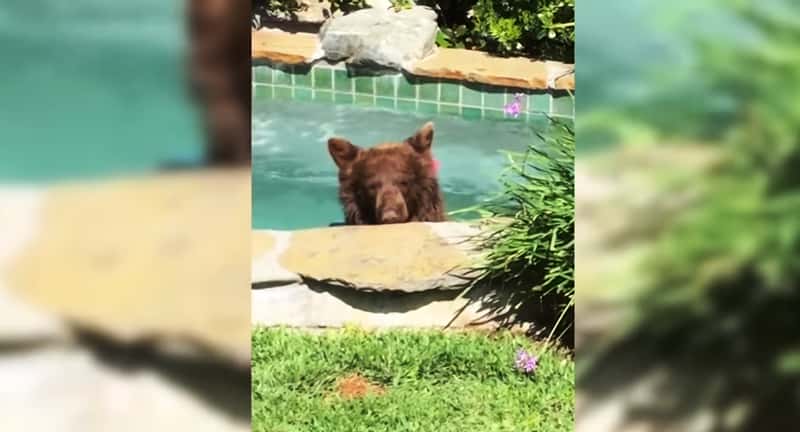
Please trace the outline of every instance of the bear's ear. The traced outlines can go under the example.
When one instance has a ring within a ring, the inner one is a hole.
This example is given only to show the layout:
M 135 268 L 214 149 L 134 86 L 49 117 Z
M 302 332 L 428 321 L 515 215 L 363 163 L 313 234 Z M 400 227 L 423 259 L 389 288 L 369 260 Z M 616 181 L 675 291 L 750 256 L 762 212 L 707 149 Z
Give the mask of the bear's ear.
M 434 129 L 434 125 L 432 122 L 428 122 L 419 129 L 412 137 L 408 138 L 405 142 L 410 145 L 419 153 L 424 153 L 430 150 L 433 141 Z
M 328 140 L 328 148 L 330 154 L 338 168 L 342 169 L 353 163 L 356 159 L 361 149 L 345 139 L 339 138 L 332 138 Z

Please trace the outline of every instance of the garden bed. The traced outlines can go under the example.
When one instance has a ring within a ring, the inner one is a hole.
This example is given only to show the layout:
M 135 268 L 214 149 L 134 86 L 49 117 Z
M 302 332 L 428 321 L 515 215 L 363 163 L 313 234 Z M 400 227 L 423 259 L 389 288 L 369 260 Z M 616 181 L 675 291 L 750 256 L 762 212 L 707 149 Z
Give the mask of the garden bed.
M 397 12 L 409 9 L 416 5 L 431 8 L 437 15 L 438 32 L 436 39 L 437 45 L 444 48 L 461 48 L 480 51 L 499 56 L 515 56 L 569 62 L 574 62 L 574 43 L 575 33 L 574 0 L 523 0 L 512 2 L 493 0 L 470 0 L 455 2 L 448 0 L 289 0 L 255 0 L 252 4 L 253 27 L 258 28 L 267 23 L 315 32 L 330 17 L 336 18 L 366 8 L 388 9 Z

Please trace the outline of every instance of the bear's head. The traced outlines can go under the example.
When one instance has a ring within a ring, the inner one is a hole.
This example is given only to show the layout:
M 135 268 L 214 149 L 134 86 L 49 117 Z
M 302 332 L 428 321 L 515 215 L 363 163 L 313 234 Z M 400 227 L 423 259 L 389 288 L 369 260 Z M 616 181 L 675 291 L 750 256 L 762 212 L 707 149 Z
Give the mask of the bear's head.
M 328 142 L 328 149 L 339 170 L 340 197 L 345 213 L 346 223 L 351 225 L 400 223 L 416 221 L 432 222 L 445 220 L 444 209 L 431 150 L 433 139 L 433 124 L 428 122 L 410 137 L 400 143 L 384 143 L 371 148 L 361 148 L 342 138 L 331 138 Z

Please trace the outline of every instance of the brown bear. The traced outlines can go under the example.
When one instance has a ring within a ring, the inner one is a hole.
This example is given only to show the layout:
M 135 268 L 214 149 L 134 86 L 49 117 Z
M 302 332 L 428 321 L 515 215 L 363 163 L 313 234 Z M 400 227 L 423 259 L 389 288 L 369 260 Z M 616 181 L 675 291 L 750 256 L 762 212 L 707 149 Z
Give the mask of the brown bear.
M 433 124 L 429 122 L 402 143 L 385 143 L 365 150 L 342 138 L 331 138 L 328 142 L 328 149 L 339 170 L 339 197 L 345 213 L 345 224 L 350 225 L 385 224 L 412 222 L 436 222 L 445 220 L 443 199 L 435 171 L 435 162 L 431 153 L 433 137 Z

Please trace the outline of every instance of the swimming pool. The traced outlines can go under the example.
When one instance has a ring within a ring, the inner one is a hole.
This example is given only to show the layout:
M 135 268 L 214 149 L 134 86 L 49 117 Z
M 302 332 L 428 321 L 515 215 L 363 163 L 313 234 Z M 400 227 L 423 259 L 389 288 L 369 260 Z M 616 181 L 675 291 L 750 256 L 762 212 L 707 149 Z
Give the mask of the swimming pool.
M 515 120 L 466 119 L 458 116 L 398 112 L 390 109 L 352 105 L 334 105 L 311 101 L 254 99 L 252 125 L 253 159 L 252 184 L 252 228 L 289 230 L 325 226 L 343 219 L 337 196 L 337 170 L 327 151 L 327 139 L 333 136 L 347 137 L 355 144 L 368 147 L 385 141 L 399 141 L 409 136 L 425 122 L 431 120 L 435 121 L 434 155 L 441 162 L 440 181 L 448 211 L 471 206 L 499 190 L 498 176 L 507 161 L 501 150 L 523 151 L 535 137 L 536 124 Z
M 202 157 L 202 131 L 194 108 L 185 93 L 183 58 L 185 44 L 182 27 L 184 18 L 181 2 L 147 0 L 135 3 L 80 0 L 69 4 L 56 0 L 44 0 L 39 2 L 7 2 L 0 13 L 0 52 L 4 53 L 0 66 L 2 105 L 0 109 L 0 182 L 44 182 L 152 171 L 171 158 L 196 159 Z

